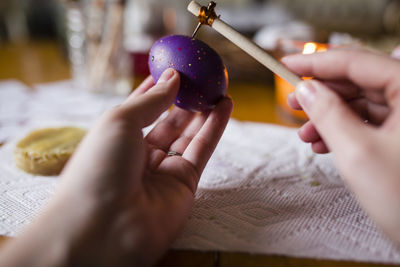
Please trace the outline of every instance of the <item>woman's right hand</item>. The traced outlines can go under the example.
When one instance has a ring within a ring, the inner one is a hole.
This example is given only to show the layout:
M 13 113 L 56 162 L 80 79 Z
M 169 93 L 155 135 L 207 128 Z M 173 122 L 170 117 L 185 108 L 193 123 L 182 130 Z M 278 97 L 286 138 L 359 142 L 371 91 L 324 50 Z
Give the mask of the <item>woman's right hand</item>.
M 299 131 L 300 138 L 304 141 L 311 143 L 314 151 L 318 153 L 332 152 L 343 178 L 356 195 L 362 206 L 379 225 L 395 240 L 400 242 L 400 90 L 400 61 L 386 56 L 366 51 L 347 49 L 340 49 L 308 55 L 297 55 L 285 57 L 282 61 L 290 69 L 301 76 L 311 76 L 315 79 L 300 83 L 296 89 L 295 93 L 289 96 L 288 102 L 291 107 L 304 110 L 310 119 Z

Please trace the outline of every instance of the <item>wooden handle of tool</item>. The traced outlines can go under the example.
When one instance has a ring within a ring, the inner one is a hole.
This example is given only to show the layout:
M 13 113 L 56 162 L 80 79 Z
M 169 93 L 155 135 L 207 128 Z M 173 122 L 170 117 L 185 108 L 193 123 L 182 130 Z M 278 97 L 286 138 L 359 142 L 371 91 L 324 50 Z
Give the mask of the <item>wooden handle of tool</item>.
M 249 39 L 238 32 L 229 25 L 222 20 L 216 17 L 211 27 L 213 28 L 225 37 L 247 53 L 263 65 L 282 78 L 291 84 L 296 87 L 299 82 L 302 81 L 299 77 L 288 69 L 277 60 L 270 55 L 263 49 Z M 188 6 L 188 11 L 190 11 L 193 15 L 198 16 L 200 11 L 201 6 L 195 1 L 191 1 Z

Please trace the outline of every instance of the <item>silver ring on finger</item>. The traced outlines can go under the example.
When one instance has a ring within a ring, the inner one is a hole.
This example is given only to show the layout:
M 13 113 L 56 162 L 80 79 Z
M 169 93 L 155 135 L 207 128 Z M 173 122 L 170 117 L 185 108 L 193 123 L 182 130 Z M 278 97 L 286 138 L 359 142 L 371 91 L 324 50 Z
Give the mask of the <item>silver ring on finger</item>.
M 182 154 L 178 152 L 174 151 L 168 151 L 167 155 L 170 156 L 182 156 Z

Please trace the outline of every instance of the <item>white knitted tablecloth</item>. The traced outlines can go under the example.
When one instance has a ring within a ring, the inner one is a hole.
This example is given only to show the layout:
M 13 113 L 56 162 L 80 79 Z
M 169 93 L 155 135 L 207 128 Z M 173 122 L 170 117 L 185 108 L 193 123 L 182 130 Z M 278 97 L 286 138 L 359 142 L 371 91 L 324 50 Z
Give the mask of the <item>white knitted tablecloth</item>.
M 304 257 L 393 263 L 400 263 L 400 251 L 376 227 L 360 208 L 341 180 L 330 156 L 314 155 L 307 145 L 301 143 L 293 129 L 273 125 L 242 122 L 231 120 L 221 141 L 203 174 L 197 191 L 194 209 L 181 236 L 174 244 L 175 248 L 187 249 L 228 251 L 286 255 Z M 72 89 L 70 82 L 63 82 L 37 86 L 35 92 L 30 91 L 23 85 L 15 81 L 0 82 L 0 143 L 6 142 L 0 149 L 0 234 L 14 236 L 36 216 L 52 194 L 57 184 L 57 177 L 32 176 L 17 169 L 13 161 L 12 153 L 17 141 L 34 128 L 71 125 L 89 127 L 102 112 L 120 103 L 124 98 L 96 95 Z

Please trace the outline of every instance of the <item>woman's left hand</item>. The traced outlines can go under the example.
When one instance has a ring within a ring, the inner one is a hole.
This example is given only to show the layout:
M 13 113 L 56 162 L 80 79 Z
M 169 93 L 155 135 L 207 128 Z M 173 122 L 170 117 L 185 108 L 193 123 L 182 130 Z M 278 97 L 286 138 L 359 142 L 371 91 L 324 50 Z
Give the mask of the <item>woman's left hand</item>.
M 175 239 L 181 231 L 191 210 L 198 181 L 222 134 L 231 114 L 232 101 L 225 96 L 210 113 L 197 114 L 174 107 L 165 118 L 158 122 L 147 136 L 143 137 L 142 128 L 150 125 L 165 111 L 172 105 L 178 91 L 180 81 L 178 72 L 170 69 L 165 71 L 156 85 L 149 77 L 122 105 L 106 113 L 87 135 L 62 173 L 62 181 L 54 199 L 44 213 L 28 231 L 10 245 L 8 255 L 19 252 L 20 263 L 25 258 L 30 266 L 39 265 L 58 265 L 61 261 L 70 265 L 122 266 L 120 265 L 143 266 L 153 264 Z M 168 156 L 168 151 L 174 151 L 180 154 Z

